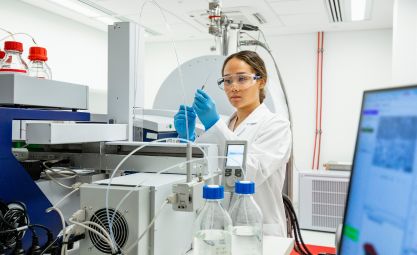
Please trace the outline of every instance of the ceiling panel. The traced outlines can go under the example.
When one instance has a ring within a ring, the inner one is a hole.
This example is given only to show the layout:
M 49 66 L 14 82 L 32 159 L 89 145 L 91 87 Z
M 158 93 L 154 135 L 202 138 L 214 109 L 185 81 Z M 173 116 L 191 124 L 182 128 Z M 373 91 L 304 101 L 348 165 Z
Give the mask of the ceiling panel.
M 275 2 L 271 3 L 271 5 L 276 13 L 279 15 L 302 14 L 303 13 L 323 13 L 325 12 L 325 8 L 324 1 L 322 0 L 300 0 L 296 1 L 289 1 Z
M 280 16 L 285 26 L 292 27 L 302 26 L 306 27 L 307 26 L 309 27 L 321 25 L 325 25 L 329 24 L 329 22 L 327 18 L 327 16 L 321 14 L 315 13 L 303 13 L 305 14 L 284 15 Z
M 133 13 L 119 14 L 122 16 L 135 21 L 139 23 L 140 20 L 142 24 L 165 24 L 165 18 L 169 24 L 182 23 L 183 21 L 176 16 L 166 12 L 162 12 L 157 8 L 153 6 L 147 6 L 144 10 L 141 17 L 139 13 Z
M 336 31 L 366 29 L 374 29 L 392 27 L 393 0 L 373 0 L 373 7 L 371 15 L 371 20 L 367 21 L 334 24 L 329 22 L 324 0 L 223 0 L 222 5 L 225 10 L 232 9 L 240 10 L 249 20 L 254 21 L 253 13 L 258 13 L 265 18 L 266 23 L 261 26 L 267 35 L 315 32 L 319 30 L 328 31 Z M 209 0 L 157 0 L 159 4 L 164 10 L 170 27 L 175 31 L 173 35 L 167 36 L 169 32 L 159 9 L 154 4 L 147 4 L 144 10 L 141 24 L 161 35 L 152 37 L 162 40 L 171 37 L 177 40 L 182 40 L 190 38 L 205 38 L 209 37 L 205 24 L 206 20 L 199 22 L 189 16 L 195 13 L 205 13 Z M 113 12 L 117 16 L 138 22 L 140 10 L 145 0 L 88 0 L 96 5 Z M 97 20 L 77 15 L 70 11 L 66 11 L 62 8 L 46 0 L 20 0 L 63 16 L 69 17 L 87 25 L 106 30 L 107 26 L 103 23 L 99 24 Z

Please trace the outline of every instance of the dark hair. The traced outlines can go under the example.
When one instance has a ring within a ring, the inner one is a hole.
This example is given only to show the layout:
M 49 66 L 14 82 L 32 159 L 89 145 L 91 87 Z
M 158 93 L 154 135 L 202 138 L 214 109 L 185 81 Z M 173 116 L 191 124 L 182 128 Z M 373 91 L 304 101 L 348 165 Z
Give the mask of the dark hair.
M 267 72 L 265 64 L 261 57 L 255 52 L 253 51 L 241 51 L 228 56 L 224 62 L 222 69 L 222 76 L 224 76 L 224 69 L 227 63 L 232 59 L 238 59 L 243 61 L 253 68 L 256 74 L 260 76 L 262 81 L 263 79 L 266 85 L 267 79 Z M 264 88 L 260 88 L 260 103 L 262 103 L 266 97 L 265 94 Z

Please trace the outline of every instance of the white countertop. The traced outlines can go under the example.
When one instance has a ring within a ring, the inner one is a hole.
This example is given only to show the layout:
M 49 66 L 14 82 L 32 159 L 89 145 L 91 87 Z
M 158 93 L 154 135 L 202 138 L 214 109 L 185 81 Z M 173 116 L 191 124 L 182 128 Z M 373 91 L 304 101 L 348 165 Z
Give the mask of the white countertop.
M 307 230 L 301 230 L 301 232 L 303 239 L 306 244 L 318 246 L 335 247 L 335 234 L 333 233 L 324 232 Z
M 290 255 L 293 249 L 294 245 L 294 239 L 290 238 L 286 238 L 271 236 L 264 236 L 263 243 L 263 255 Z M 193 255 L 192 251 L 186 254 L 189 255 Z

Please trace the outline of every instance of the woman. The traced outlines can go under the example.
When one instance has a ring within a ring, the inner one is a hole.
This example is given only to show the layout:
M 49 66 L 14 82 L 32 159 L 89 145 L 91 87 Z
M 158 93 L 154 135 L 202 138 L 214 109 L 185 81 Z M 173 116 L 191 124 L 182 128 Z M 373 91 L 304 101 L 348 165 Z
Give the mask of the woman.
M 224 90 L 230 102 L 236 111 L 227 122 L 221 120 L 216 110 L 214 101 L 203 90 L 197 90 L 192 108 L 181 105 L 180 109 L 175 118 L 175 127 L 181 138 L 188 138 L 194 141 L 195 120 L 197 115 L 207 131 L 196 140 L 199 142 L 218 143 L 221 153 L 225 146 L 225 140 L 248 140 L 248 150 L 246 166 L 246 179 L 256 182 L 256 193 L 254 197 L 264 216 L 264 234 L 286 237 L 286 220 L 282 194 L 285 177 L 286 164 L 290 156 L 291 142 L 291 136 L 290 125 L 287 119 L 271 112 L 263 102 L 265 98 L 265 87 L 267 80 L 267 71 L 263 61 L 256 52 L 248 51 L 241 51 L 230 56 L 225 60 L 222 70 L 222 77 L 218 81 L 219 86 Z M 185 113 L 188 118 L 188 129 L 186 128 Z

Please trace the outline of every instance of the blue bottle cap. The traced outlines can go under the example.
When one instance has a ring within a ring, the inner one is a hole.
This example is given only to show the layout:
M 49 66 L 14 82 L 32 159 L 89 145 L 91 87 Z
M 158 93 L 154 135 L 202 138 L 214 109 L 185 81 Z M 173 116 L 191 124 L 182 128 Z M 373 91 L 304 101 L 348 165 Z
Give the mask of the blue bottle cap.
M 203 198 L 206 199 L 223 199 L 224 197 L 224 188 L 223 186 L 215 185 L 205 185 L 203 188 Z
M 255 183 L 250 181 L 237 181 L 235 185 L 235 193 L 240 194 L 254 194 L 255 192 Z

